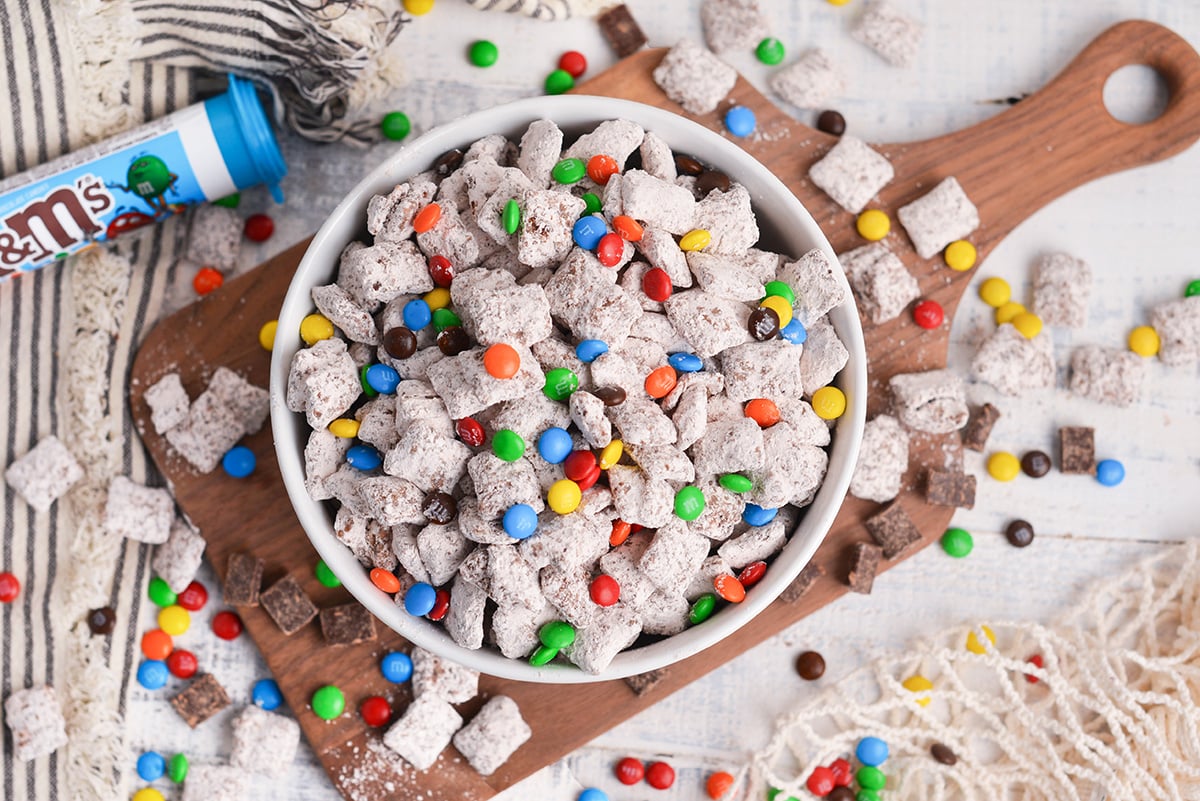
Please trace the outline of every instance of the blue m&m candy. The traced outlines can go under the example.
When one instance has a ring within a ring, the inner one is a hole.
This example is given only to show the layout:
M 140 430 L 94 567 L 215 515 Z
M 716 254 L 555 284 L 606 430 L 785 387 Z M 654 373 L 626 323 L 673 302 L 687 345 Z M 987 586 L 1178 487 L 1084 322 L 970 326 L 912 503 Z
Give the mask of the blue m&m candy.
M 887 760 L 889 753 L 889 749 L 886 743 L 880 738 L 869 736 L 861 739 L 856 748 L 856 756 L 863 765 L 877 767 Z
M 731 134 L 738 137 L 746 137 L 756 129 L 756 117 L 753 111 L 747 107 L 738 105 L 728 110 L 724 119 L 725 125 Z
M 136 770 L 138 775 L 143 781 L 152 782 L 162 777 L 165 771 L 166 766 L 165 759 L 158 753 L 151 751 L 142 754 L 138 759 L 136 765 Z
M 234 478 L 244 478 L 252 474 L 256 465 L 256 458 L 253 452 L 247 447 L 239 445 L 230 449 L 222 458 L 222 467 L 227 474 Z
M 159 660 L 145 660 L 139 665 L 136 676 L 137 680 L 141 686 L 148 690 L 156 690 L 165 686 L 168 680 L 169 672 L 165 661 Z
M 378 394 L 394 394 L 400 381 L 400 376 L 396 370 L 386 364 L 373 364 L 367 368 L 365 375 L 366 381 Z
M 703 362 L 701 358 L 695 354 L 684 352 L 671 354 L 668 358 L 668 363 L 677 371 L 681 373 L 686 373 L 697 372 L 703 369 Z
M 565 429 L 558 427 L 550 427 L 539 436 L 537 444 L 539 454 L 548 464 L 559 464 L 563 462 L 573 449 L 573 442 L 571 436 Z
M 433 608 L 436 602 L 436 589 L 428 583 L 421 582 L 413 585 L 404 595 L 404 609 L 411 615 L 420 617 L 429 613 Z
M 527 538 L 535 532 L 538 524 L 537 512 L 529 505 L 522 503 L 512 505 L 505 513 L 502 522 L 504 531 L 512 538 L 522 540 Z
M 349 464 L 356 469 L 362 471 L 370 471 L 380 466 L 382 459 L 378 451 L 374 448 L 370 446 L 361 444 L 353 446 L 347 451 L 346 459 Z
M 609 347 L 607 343 L 602 340 L 596 339 L 585 339 L 576 346 L 576 355 L 579 360 L 585 363 L 590 363 L 603 354 L 609 352 Z
M 797 318 L 793 317 L 791 321 L 780 330 L 780 337 L 793 344 L 803 344 L 807 338 L 807 332 L 804 326 Z
M 1121 483 L 1125 476 L 1125 470 L 1122 463 L 1116 460 L 1110 459 L 1106 459 L 1098 462 L 1096 466 L 1096 478 L 1103 486 L 1115 486 Z
M 432 323 L 432 310 L 426 301 L 422 299 L 414 299 L 405 304 L 402 311 L 404 326 L 415 332 L 420 330 Z
M 572 235 L 575 242 L 582 249 L 591 251 L 596 249 L 600 240 L 607 232 L 607 226 L 603 219 L 594 215 L 587 215 L 579 219 L 573 226 Z
M 275 680 L 268 678 L 258 680 L 253 686 L 251 697 L 253 704 L 267 711 L 272 711 L 278 708 L 283 702 L 282 692 Z
M 771 522 L 775 517 L 778 510 L 775 508 L 766 509 L 755 504 L 747 503 L 744 508 L 743 513 L 743 518 L 746 523 L 752 526 L 762 526 Z
M 382 674 L 387 681 L 399 684 L 407 681 L 411 678 L 413 671 L 413 664 L 410 656 L 402 652 L 390 652 L 383 657 L 380 667 Z

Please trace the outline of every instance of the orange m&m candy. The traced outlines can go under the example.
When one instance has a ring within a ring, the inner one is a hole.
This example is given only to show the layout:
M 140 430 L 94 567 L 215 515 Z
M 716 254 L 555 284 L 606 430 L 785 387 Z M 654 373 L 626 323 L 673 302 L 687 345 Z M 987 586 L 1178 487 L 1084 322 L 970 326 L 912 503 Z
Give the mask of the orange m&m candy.
M 401 588 L 401 584 L 398 578 L 391 572 L 383 568 L 375 567 L 370 572 L 370 578 L 373 584 L 382 591 L 388 593 L 394 593 L 399 592 Z
M 768 398 L 756 398 L 747 402 L 744 409 L 745 416 L 755 421 L 762 428 L 768 428 L 779 422 L 781 415 L 777 405 Z
M 171 636 L 160 629 L 153 629 L 144 634 L 141 641 L 141 649 L 146 658 L 152 660 L 165 660 L 173 650 L 173 642 Z
M 424 233 L 435 227 L 440 220 L 442 212 L 440 205 L 436 203 L 430 203 L 421 209 L 415 216 L 413 220 L 413 228 L 416 233 Z
M 665 365 L 652 371 L 645 380 L 645 390 L 653 398 L 663 398 L 676 387 L 677 377 L 675 369 L 669 365 Z
M 636 242 L 642 239 L 644 231 L 643 226 L 631 217 L 624 215 L 618 215 L 611 220 L 612 229 L 624 239 L 631 242 Z
M 619 166 L 616 161 L 610 156 L 603 154 L 598 154 L 589 159 L 586 168 L 587 175 L 597 184 L 605 186 L 611 177 L 619 172 Z
M 721 574 L 714 577 L 713 582 L 714 588 L 719 596 L 730 603 L 739 603 L 744 600 L 746 593 L 745 589 L 741 582 L 734 576 L 730 574 Z
M 510 378 L 516 374 L 520 366 L 520 356 L 514 348 L 504 343 L 496 343 L 487 348 L 484 354 L 483 363 L 486 371 L 493 377 L 500 379 Z

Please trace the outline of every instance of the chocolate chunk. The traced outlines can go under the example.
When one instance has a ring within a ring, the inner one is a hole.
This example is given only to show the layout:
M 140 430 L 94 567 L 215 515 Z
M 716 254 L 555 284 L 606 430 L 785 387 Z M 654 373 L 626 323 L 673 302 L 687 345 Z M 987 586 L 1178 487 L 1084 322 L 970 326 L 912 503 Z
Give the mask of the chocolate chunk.
M 852 559 L 846 582 L 852 591 L 868 595 L 872 589 L 882 552 L 880 547 L 867 543 L 860 542 L 853 545 Z
M 812 651 L 805 651 L 798 656 L 795 664 L 796 670 L 801 678 L 807 681 L 814 681 L 820 678 L 824 674 L 826 667 L 825 661 L 819 652 Z
M 406 359 L 412 356 L 417 348 L 417 340 L 415 334 L 408 327 L 398 326 L 390 329 L 384 334 L 383 345 L 386 352 L 395 359 Z
M 894 559 L 922 540 L 921 533 L 897 501 L 893 501 L 886 509 L 867 520 L 865 524 L 871 536 L 882 549 L 883 556 L 888 559 Z
M 962 432 L 961 437 L 963 447 L 973 451 L 982 452 L 985 447 L 993 426 L 1001 416 L 999 410 L 990 403 L 984 403 L 971 417 Z
M 625 390 L 618 386 L 605 386 L 597 389 L 594 393 L 604 404 L 607 407 L 612 407 L 620 405 L 626 400 L 627 394 Z
M 699 194 L 704 196 L 715 190 L 719 190 L 723 192 L 728 191 L 731 185 L 730 179 L 725 173 L 715 170 L 707 170 L 698 177 L 696 185 L 696 189 Z
M 1094 444 L 1094 429 L 1085 427 L 1064 427 L 1059 429 L 1061 453 L 1060 466 L 1061 472 L 1065 474 L 1091 474 L 1095 467 Z
M 1011 522 L 1006 528 L 1005 535 L 1009 542 L 1015 547 L 1023 548 L 1033 543 L 1035 534 L 1032 526 L 1029 522 L 1018 519 Z
M 939 742 L 933 744 L 930 748 L 930 753 L 935 760 L 943 765 L 952 766 L 957 763 L 957 757 L 953 750 Z
M 825 569 L 818 563 L 810 561 L 797 576 L 779 596 L 779 600 L 785 603 L 794 603 L 808 593 L 819 578 L 826 575 Z
M 676 154 L 674 158 L 677 171 L 680 175 L 697 176 L 703 173 L 704 167 L 699 161 L 689 156 L 681 154 Z
M 1021 468 L 1029 477 L 1038 478 L 1045 476 L 1050 470 L 1052 466 L 1052 462 L 1049 456 L 1045 453 L 1041 451 L 1032 451 L 1025 454 L 1021 460 Z
M 756 340 L 761 341 L 772 339 L 778 335 L 780 328 L 780 319 L 778 315 L 772 308 L 759 306 L 748 317 L 748 328 L 750 333 Z
M 627 677 L 625 681 L 635 694 L 640 696 L 644 694 L 660 683 L 667 674 L 667 669 L 663 668 Z
M 461 326 L 449 326 L 437 335 L 436 342 L 439 349 L 447 356 L 454 356 L 468 349 L 471 345 L 470 337 Z
M 197 678 L 186 688 L 171 699 L 170 704 L 190 728 L 194 728 L 230 704 L 230 700 L 224 689 L 212 674 L 203 674 Z
M 425 496 L 422 506 L 422 513 L 430 522 L 441 525 L 447 524 L 457 516 L 457 504 L 453 496 L 443 492 L 434 491 Z
M 643 47 L 648 41 L 626 5 L 622 4 L 610 9 L 597 18 L 602 34 L 620 59 L 631 55 Z
M 224 603 L 231 606 L 257 606 L 259 602 L 259 594 L 263 570 L 263 561 L 246 553 L 237 553 L 230 555 L 224 585 Z
M 319 613 L 321 629 L 326 642 L 331 645 L 350 645 L 376 639 L 375 619 L 366 608 L 356 603 L 349 603 L 340 606 L 323 609 Z
M 825 110 L 818 116 L 816 124 L 817 129 L 825 133 L 835 136 L 840 136 L 846 131 L 846 122 L 842 114 L 834 110 Z
M 112 633 L 115 627 L 116 618 L 115 611 L 112 607 L 107 606 L 92 610 L 88 613 L 87 620 L 87 624 L 93 635 L 107 635 Z
M 976 486 L 976 476 L 962 473 L 945 471 L 929 470 L 927 476 L 925 497 L 927 502 L 932 504 L 970 509 L 974 506 Z
M 318 609 L 294 578 L 289 575 L 284 577 L 261 593 L 260 600 L 262 606 L 284 634 L 290 636 L 311 621 L 318 613 Z

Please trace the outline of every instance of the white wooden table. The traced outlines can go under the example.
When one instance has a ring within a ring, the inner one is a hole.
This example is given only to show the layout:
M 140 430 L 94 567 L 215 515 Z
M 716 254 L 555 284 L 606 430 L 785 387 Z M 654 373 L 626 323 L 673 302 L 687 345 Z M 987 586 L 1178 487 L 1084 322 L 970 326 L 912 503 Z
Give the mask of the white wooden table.
M 1200 373 L 1195 366 L 1170 369 L 1151 361 L 1141 401 L 1127 410 L 1076 399 L 1062 388 L 1013 401 L 984 386 L 971 387 L 972 401 L 995 401 L 1005 414 L 993 431 L 989 447 L 1018 452 L 1037 448 L 1051 453 L 1058 425 L 1094 426 L 1099 457 L 1121 459 L 1128 473 L 1122 486 L 1107 489 L 1088 477 L 1051 475 L 1001 484 L 988 479 L 979 454 L 968 453 L 966 469 L 980 477 L 977 507 L 953 519 L 975 535 L 975 551 L 957 561 L 933 546 L 879 579 L 872 595 L 846 597 L 504 794 L 503 798 L 573 799 L 583 786 L 600 786 L 616 801 L 646 795 L 621 788 L 611 776 L 611 764 L 625 754 L 666 757 L 680 772 L 676 787 L 662 798 L 700 798 L 706 772 L 740 767 L 749 752 L 765 744 L 775 717 L 858 666 L 958 622 L 1008 619 L 1048 621 L 1093 583 L 1195 535 L 1200 468 Z M 993 101 L 1039 89 L 1098 32 L 1121 19 L 1142 17 L 1168 25 L 1200 48 L 1200 4 L 1175 0 L 1007 0 L 1000 2 L 896 0 L 927 26 L 918 65 L 907 71 L 893 69 L 849 37 L 848 26 L 863 0 L 837 8 L 821 0 L 759 0 L 791 55 L 819 43 L 845 69 L 848 95 L 832 105 L 844 113 L 854 133 L 872 142 L 922 139 L 966 126 L 1002 111 Z M 1054 333 L 1061 387 L 1072 346 L 1085 343 L 1121 346 L 1130 327 L 1146 322 L 1149 306 L 1180 295 L 1188 281 L 1200 277 L 1195 241 L 1200 205 L 1200 146 L 1169 162 L 1103 179 L 1061 198 L 1020 228 L 989 256 L 977 279 L 997 274 L 1012 283 L 1015 297 L 1029 299 L 1029 268 L 1037 253 L 1060 248 L 1090 261 L 1096 277 L 1086 330 Z M 551 24 L 473 11 L 453 0 L 438 0 L 437 8 L 402 32 L 411 83 L 390 101 L 411 116 L 416 133 L 469 111 L 539 92 L 543 77 L 567 48 L 584 51 L 595 74 L 614 60 L 590 18 Z M 278 221 L 275 238 L 245 260 L 248 266 L 311 233 L 341 197 L 394 143 L 365 152 L 339 146 L 319 148 L 291 139 L 284 143 L 292 173 L 287 180 L 288 206 L 271 211 L 263 195 L 246 195 L 243 208 L 265 207 Z M 133 760 L 142 750 L 183 751 L 195 762 L 225 761 L 230 748 L 229 710 L 192 732 L 172 713 L 163 695 L 135 689 L 127 712 Z M 182 640 L 227 687 L 237 707 L 248 702 L 252 682 L 267 673 L 251 642 L 221 643 L 207 632 L 213 602 Z M 636 17 L 655 46 L 700 35 L 698 0 L 629 0 Z M 339 797 L 307 749 L 303 749 L 286 781 L 254 780 L 252 796 L 268 801 L 333 801 Z M 951 366 L 965 372 L 975 348 L 992 327 L 989 310 L 970 292 L 952 329 Z M 1111 84 L 1114 106 L 1141 108 L 1165 94 L 1145 68 Z M 794 675 L 793 658 L 803 649 L 819 649 L 829 664 L 825 677 L 812 686 Z M 472 67 L 464 57 L 467 44 L 484 36 L 498 43 L 501 59 L 487 71 Z M 1032 547 L 1011 548 L 1001 531 L 1016 516 L 1032 521 L 1038 535 Z M 764 91 L 768 72 L 749 53 L 729 60 Z M 811 125 L 814 113 L 791 110 Z M 216 588 L 208 566 L 201 580 Z

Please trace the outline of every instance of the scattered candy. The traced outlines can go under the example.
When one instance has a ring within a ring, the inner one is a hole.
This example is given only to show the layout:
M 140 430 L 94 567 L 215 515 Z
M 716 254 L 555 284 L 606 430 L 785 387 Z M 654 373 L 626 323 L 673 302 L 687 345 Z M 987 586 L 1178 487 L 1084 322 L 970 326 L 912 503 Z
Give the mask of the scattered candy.
M 744 415 L 753 420 L 762 428 L 768 428 L 779 422 L 781 415 L 777 405 L 771 400 L 766 398 L 757 398 L 747 402 L 744 408 Z
M 781 64 L 785 56 L 785 48 L 783 44 L 778 38 L 768 37 L 760 41 L 755 50 L 756 56 L 761 63 L 771 66 Z
M 460 327 L 462 322 L 458 315 L 450 309 L 442 308 L 435 310 L 431 309 L 431 321 L 436 331 L 440 333 L 449 333 L 451 328 Z M 463 331 L 463 346 L 455 351 L 456 353 L 470 346 L 470 341 Z M 444 353 L 446 349 L 439 336 L 438 343 Z
M 423 500 L 421 508 L 422 514 L 432 523 L 443 525 L 447 524 L 458 515 L 457 502 L 452 495 L 435 490 L 428 493 Z
M 825 133 L 835 136 L 839 136 L 843 135 L 846 129 L 846 122 L 844 116 L 835 110 L 826 110 L 821 112 L 817 119 L 816 125 L 817 129 Z
M 914 674 L 903 681 L 901 686 L 909 691 L 915 693 L 921 693 L 933 690 L 933 684 L 929 679 L 919 674 Z M 929 697 L 923 697 L 915 700 L 918 705 L 923 707 L 928 706 L 932 699 Z
M 1190 281 L 1185 290 L 1184 297 L 1191 297 L 1200 295 L 1200 279 Z
M 302 319 L 299 332 L 302 339 L 307 345 L 313 346 L 316 342 L 331 338 L 334 333 L 334 327 L 331 321 L 319 314 L 311 314 Z
M 618 602 L 620 597 L 620 587 L 615 578 L 605 574 L 600 574 L 593 579 L 589 586 L 589 593 L 591 600 L 599 606 L 606 607 L 611 606 Z
M 946 530 L 941 539 L 943 550 L 949 555 L 956 558 L 963 558 L 970 554 L 973 548 L 973 539 L 971 534 L 963 528 L 953 527 Z
M 156 690 L 162 688 L 167 683 L 169 674 L 165 662 L 158 660 L 145 660 L 139 665 L 136 677 L 139 684 L 147 690 Z
M 278 324 L 278 320 L 271 320 L 263 324 L 258 333 L 258 341 L 261 347 L 268 352 L 272 351 L 276 335 Z
M 675 388 L 677 381 L 675 369 L 668 364 L 657 368 L 650 372 L 644 382 L 644 387 L 648 395 L 653 398 L 658 399 L 665 397 Z
M 706 781 L 706 792 L 710 799 L 714 801 L 718 801 L 726 795 L 732 787 L 735 781 L 734 776 L 727 772 L 722 771 L 711 774 Z
M 211 267 L 206 266 L 199 269 L 193 279 L 193 287 L 195 292 L 199 295 L 204 296 L 220 288 L 223 284 L 224 277 L 221 272 Z
M 563 94 L 574 87 L 574 79 L 570 73 L 563 69 L 556 69 L 547 76 L 544 83 L 544 89 L 546 94 L 553 95 Z
M 136 791 L 132 797 L 131 801 L 165 801 L 165 798 L 159 790 L 152 788 L 143 788 Z
M 836 787 L 833 774 L 829 767 L 821 766 L 817 766 L 807 779 L 806 784 L 808 790 L 819 797 L 826 796 Z
M 577 801 L 609 801 L 608 795 L 601 790 L 594 788 L 585 788 L 577 798 Z
M 489 67 L 495 64 L 498 58 L 498 48 L 494 43 L 488 40 L 477 40 L 470 45 L 469 52 L 469 60 L 475 66 L 483 68 Z
M 244 225 L 244 235 L 249 239 L 255 242 L 264 242 L 270 238 L 274 231 L 274 221 L 270 216 L 263 214 L 254 214 L 247 218 Z
M 946 246 L 943 256 L 947 265 L 953 270 L 961 272 L 970 270 L 975 265 L 977 258 L 977 250 L 973 244 L 965 240 L 957 240 Z
M 182 607 L 177 605 L 172 605 L 163 609 L 158 613 L 157 620 L 159 626 L 163 631 L 172 636 L 180 636 L 190 628 L 190 613 Z
M 456 422 L 455 427 L 456 434 L 463 443 L 473 447 L 477 447 L 483 444 L 485 437 L 485 433 L 481 424 L 473 418 L 467 417 Z M 523 454 L 524 448 L 524 443 L 521 439 L 521 451 Z
M 695 354 L 684 352 L 672 353 L 668 358 L 668 362 L 678 373 L 687 373 L 698 372 L 703 369 L 703 362 L 701 358 Z
M 645 776 L 646 782 L 655 789 L 664 790 L 672 786 L 675 780 L 675 771 L 669 764 L 660 761 L 656 761 L 647 766 Z
M 632 218 L 625 215 L 618 215 L 612 219 L 611 224 L 614 230 L 624 239 L 631 242 L 637 242 L 641 240 L 644 234 L 644 229 L 642 225 Z
M 564 401 L 578 389 L 579 379 L 568 367 L 551 369 L 545 373 L 545 383 L 542 391 L 550 400 Z
M 198 672 L 198 660 L 192 652 L 178 648 L 167 657 L 166 664 L 170 673 L 178 678 L 185 679 L 191 678 Z
M 1149 357 L 1157 355 L 1160 349 L 1161 341 L 1157 332 L 1152 326 L 1138 326 L 1131 331 L 1128 338 L 1128 346 L 1131 351 L 1140 356 Z
M 1025 307 L 1020 303 L 1014 301 L 1010 301 L 1003 304 L 996 309 L 994 316 L 996 324 L 1000 325 L 1011 322 L 1018 315 L 1025 311 Z
M 596 215 L 585 215 L 576 221 L 572 229 L 573 241 L 582 249 L 591 251 L 597 248 L 601 240 L 608 232 L 604 220 Z
M 436 589 L 431 585 L 425 582 L 418 582 L 408 589 L 404 596 L 404 608 L 411 616 L 418 617 L 426 615 L 432 610 L 436 602 Z
M 1096 478 L 1103 486 L 1117 486 L 1124 480 L 1125 474 L 1125 470 L 1122 463 L 1116 460 L 1110 459 L 1106 459 L 1098 462 L 1096 466 Z
M 368 445 L 360 444 L 351 447 L 346 454 L 346 462 L 351 466 L 360 471 L 370 471 L 379 467 L 382 463 L 382 457 L 376 449 Z
M 1042 330 L 1043 324 L 1041 320 L 1037 315 L 1026 311 L 1016 314 L 1011 321 L 1012 325 L 1027 339 L 1032 339 L 1038 335 Z
M 550 464 L 561 464 L 571 452 L 573 447 L 573 441 L 570 435 L 565 429 L 558 427 L 550 427 L 540 435 L 537 442 L 538 451 L 543 460 Z
M 382 119 L 380 125 L 383 136 L 388 139 L 394 141 L 400 141 L 407 137 L 411 131 L 411 122 L 407 115 L 402 112 L 396 111 L 387 113 Z
M 596 339 L 585 339 L 576 346 L 576 357 L 585 364 L 589 364 L 601 355 L 605 354 L 609 351 L 609 347 L 607 343 L 602 340 Z
M 314 569 L 314 572 L 317 579 L 323 586 L 333 588 L 341 586 L 341 581 L 333 572 L 323 560 L 319 560 Z
M 615 159 L 605 154 L 597 154 L 587 161 L 586 174 L 592 181 L 601 186 L 606 185 L 611 177 L 619 172 L 620 168 Z
M 502 525 L 505 532 L 514 539 L 522 540 L 527 538 L 535 532 L 538 524 L 537 513 L 529 504 L 519 503 L 508 508 L 502 517 Z
M 658 302 L 665 302 L 673 294 L 673 286 L 669 274 L 661 268 L 655 267 L 646 271 L 642 279 L 642 285 L 643 291 L 650 300 Z
M 1038 478 L 1045 476 L 1050 470 L 1052 466 L 1051 458 L 1044 452 L 1035 450 L 1028 452 L 1022 456 L 1020 463 L 1021 468 L 1029 477 Z
M 987 463 L 987 470 L 990 476 L 996 480 L 1004 482 L 1009 482 L 1016 478 L 1020 470 L 1020 463 L 1016 456 L 1007 452 L 996 452 L 989 457 Z
M 768 308 L 775 312 L 779 320 L 780 330 L 790 324 L 793 318 L 793 304 L 784 297 L 777 295 L 772 295 L 764 298 L 760 303 L 761 308 Z
M 832 386 L 826 386 L 817 390 L 812 397 L 812 406 L 817 415 L 823 419 L 828 420 L 838 419 L 845 412 L 847 403 L 845 395 L 839 388 Z
M 531 655 L 528 662 L 534 667 L 542 666 L 553 660 L 558 653 L 557 649 L 549 648 L 541 644 Z
M 597 246 L 596 255 L 601 264 L 607 267 L 615 267 L 620 261 L 624 253 L 625 241 L 618 233 L 607 233 L 600 240 Z
M 421 16 L 429 13 L 434 7 L 435 0 L 403 0 L 403 6 L 406 11 L 414 16 Z
M 886 237 L 890 231 L 891 224 L 890 219 L 886 213 L 878 209 L 869 209 L 862 212 L 856 220 L 856 228 L 860 236 L 869 241 L 879 241 Z
M 160 629 L 153 629 L 145 633 L 142 637 L 140 644 L 141 651 L 147 659 L 156 660 L 165 660 L 173 648 L 172 637 Z
M 807 681 L 814 681 L 820 678 L 824 673 L 826 669 L 826 664 L 824 659 L 820 653 L 813 651 L 804 651 L 797 657 L 795 665 L 798 675 L 803 679 Z
M 916 304 L 913 310 L 913 318 L 915 323 L 923 329 L 932 330 L 940 327 L 944 319 L 944 310 L 935 300 L 925 300 Z
M 626 399 L 626 393 L 624 389 L 618 386 L 606 386 L 595 389 L 594 394 L 603 402 L 606 407 L 612 407 L 622 404 Z
M 247 447 L 239 445 L 230 449 L 222 458 L 222 469 L 230 476 L 234 478 L 245 478 L 252 474 L 256 466 L 256 458 L 253 452 Z
M 745 599 L 746 592 L 744 587 L 735 576 L 728 574 L 720 574 L 713 578 L 713 585 L 718 596 L 731 603 L 739 603 Z
M 448 288 L 452 284 L 454 276 L 454 270 L 452 265 L 446 257 L 439 254 L 435 254 L 429 258 L 428 267 L 430 275 L 437 287 Z
M 167 774 L 172 783 L 181 784 L 186 780 L 189 768 L 189 762 L 186 756 L 180 752 L 172 756 L 168 763 Z
M 1010 522 L 1005 531 L 1006 538 L 1012 546 L 1021 548 L 1026 547 L 1032 543 L 1034 538 L 1034 530 L 1031 524 L 1026 521 L 1018 519 Z
M 214 633 L 218 638 L 225 640 L 232 640 L 237 638 L 243 631 L 243 624 L 240 618 L 235 612 L 225 610 L 217 613 L 212 620 L 211 626 Z
M 803 325 L 798 318 L 793 318 L 789 324 L 780 330 L 780 337 L 793 344 L 803 344 L 807 338 L 807 332 Z
M 889 753 L 888 744 L 878 737 L 869 736 L 861 739 L 856 747 L 855 756 L 864 766 L 877 767 L 882 764 L 888 759 Z
M 337 719 L 345 710 L 345 697 L 340 689 L 332 685 L 325 685 L 313 693 L 311 700 L 311 706 L 315 714 L 320 718 L 327 721 Z
M 525 454 L 526 444 L 524 439 L 517 433 L 509 429 L 503 429 L 496 432 L 492 440 L 492 451 L 500 459 L 507 462 L 515 462 Z
M 1044 668 L 1044 658 L 1039 654 L 1033 654 L 1027 659 L 1027 663 L 1032 664 L 1039 669 Z M 1031 674 L 1023 674 L 1028 683 L 1035 684 L 1039 682 L 1038 677 Z
M 853 782 L 853 774 L 850 763 L 845 758 L 838 758 L 829 765 L 830 769 L 834 776 L 834 780 L 836 785 L 835 792 L 840 788 L 846 788 Z M 830 798 L 834 797 L 832 793 Z
M 949 747 L 939 742 L 931 745 L 930 750 L 931 756 L 938 762 L 943 765 L 952 766 L 957 763 L 957 756 Z
M 763 561 L 756 561 L 747 565 L 737 574 L 737 578 L 744 588 L 749 588 L 760 581 L 765 574 L 767 569 L 767 564 Z
M 700 624 L 709 618 L 715 609 L 716 595 L 706 593 L 694 601 L 689 611 L 689 622 L 693 624 Z
M 884 789 L 886 782 L 886 776 L 879 768 L 869 765 L 865 765 L 856 772 L 855 778 L 862 789 L 877 791 Z
M 585 73 L 588 65 L 586 57 L 578 51 L 566 51 L 560 58 L 558 64 L 558 68 L 568 73 L 573 79 L 577 79 Z
M 965 646 L 968 651 L 977 654 L 985 654 L 986 648 L 981 642 L 974 631 L 968 633 Z M 987 640 L 994 646 L 996 638 L 991 629 L 985 625 L 978 626 L 983 632 Z
M 1010 301 L 1011 297 L 1011 288 L 1007 281 L 998 277 L 992 277 L 983 281 L 979 288 L 979 297 L 988 305 L 998 309 Z
M 156 575 L 149 582 L 147 593 L 150 601 L 160 608 L 164 608 L 172 605 L 177 602 L 177 595 L 170 588 L 166 581 Z
M 278 708 L 283 702 L 283 698 L 280 688 L 274 679 L 264 678 L 255 682 L 252 688 L 251 699 L 253 704 L 267 711 L 272 711 Z
M 561 515 L 569 514 L 578 508 L 582 499 L 582 493 L 577 483 L 569 479 L 561 479 L 553 483 L 547 493 L 547 504 L 551 510 Z
M 388 330 L 384 335 L 383 344 L 385 351 L 395 359 L 405 359 L 410 357 L 415 353 L 417 342 L 415 334 L 408 327 L 398 326 Z
M 388 652 L 381 661 L 380 667 L 383 677 L 389 682 L 398 684 L 406 682 L 411 678 L 413 670 L 413 663 L 408 654 L 401 652 Z
M 744 521 L 751 526 L 763 526 L 768 524 L 777 516 L 778 508 L 764 508 L 758 505 L 751 503 L 746 503 L 742 515 Z
M 585 209 L 584 214 L 591 215 L 601 211 L 602 207 L 602 203 L 598 195 L 592 192 L 588 192 L 583 194 L 582 198 L 585 203 Z
M 703 250 L 711 243 L 711 234 L 708 230 L 702 229 L 693 229 L 682 236 L 679 242 L 679 249 L 685 252 L 694 252 Z
M 400 591 L 401 585 L 400 581 L 393 572 L 377 567 L 371 569 L 369 576 L 371 581 L 377 588 L 386 593 L 395 593 Z
M 685 521 L 691 521 L 697 519 L 704 511 L 706 504 L 705 497 L 702 490 L 698 487 L 688 485 L 678 490 L 674 499 L 674 509 L 676 516 Z
M 92 635 L 106 635 L 111 634 L 115 627 L 115 610 L 111 607 L 106 606 L 88 611 L 87 622 Z
M 143 781 L 152 782 L 162 777 L 165 771 L 165 760 L 160 754 L 151 751 L 143 753 L 138 759 L 136 765 L 136 770 L 138 775 Z
M 517 351 L 510 345 L 503 343 L 496 343 L 486 349 L 483 359 L 484 368 L 492 377 L 500 379 L 508 379 L 515 375 L 520 367 L 520 357 Z
M 745 106 L 738 105 L 729 109 L 725 114 L 724 121 L 725 126 L 730 133 L 737 137 L 749 136 L 756 128 L 756 117 L 753 111 Z
M 426 293 L 423 298 L 433 311 L 448 307 L 451 302 L 451 294 L 448 288 L 442 287 L 438 287 Z
M 627 757 L 620 760 L 615 767 L 615 774 L 617 778 L 622 784 L 629 785 L 638 784 L 644 777 L 645 773 L 645 769 L 642 763 L 636 759 L 631 757 Z
M 750 334 L 758 341 L 765 341 L 773 338 L 780 332 L 779 315 L 772 309 L 761 306 L 750 313 L 747 323 Z
M 360 715 L 368 727 L 378 727 L 386 725 L 390 722 L 392 715 L 392 709 L 386 698 L 379 696 L 370 696 L 364 700 L 360 706 Z

